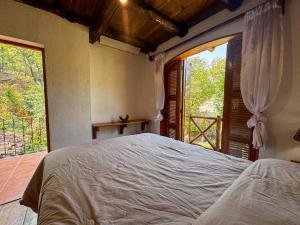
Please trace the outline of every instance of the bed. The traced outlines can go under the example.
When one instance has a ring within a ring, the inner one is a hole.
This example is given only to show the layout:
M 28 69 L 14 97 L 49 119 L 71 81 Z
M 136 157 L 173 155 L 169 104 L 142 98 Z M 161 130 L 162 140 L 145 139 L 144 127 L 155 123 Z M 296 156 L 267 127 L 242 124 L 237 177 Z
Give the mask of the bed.
M 70 147 L 54 151 L 47 155 L 37 169 L 26 190 L 20 204 L 28 206 L 38 213 L 38 225 L 65 225 L 69 224 L 84 225 L 208 225 L 266 225 L 280 224 L 272 220 L 260 220 L 263 214 L 270 215 L 270 209 L 281 210 L 281 214 L 287 213 L 280 222 L 285 225 L 296 225 L 295 221 L 300 218 L 298 209 L 300 200 L 299 188 L 300 170 L 300 165 L 279 160 L 275 161 L 261 160 L 255 163 L 198 147 L 153 134 L 141 134 L 105 140 L 92 145 L 84 145 L 76 147 Z M 280 183 L 261 182 L 273 176 L 273 180 L 279 179 L 285 181 L 287 189 L 280 189 Z M 256 196 L 259 200 L 262 195 L 265 204 L 252 204 L 257 199 L 253 198 L 251 203 L 251 195 L 256 192 L 254 187 L 258 187 Z M 269 190 L 283 190 L 271 195 Z M 267 189 L 271 185 L 275 184 L 277 189 Z M 277 193 L 282 204 L 277 204 Z M 279 168 L 274 171 L 273 166 Z M 288 200 L 288 204 L 283 203 Z
M 28 206 L 38 213 L 38 225 L 59 225 L 72 224 L 89 225 L 93 224 L 110 225 L 135 225 L 152 224 L 179 225 L 192 224 L 198 216 L 213 204 L 250 164 L 249 161 L 229 156 L 153 134 L 141 134 L 105 140 L 92 145 L 84 145 L 76 147 L 70 147 L 54 151 L 48 154 L 38 167 L 26 190 L 20 204 Z

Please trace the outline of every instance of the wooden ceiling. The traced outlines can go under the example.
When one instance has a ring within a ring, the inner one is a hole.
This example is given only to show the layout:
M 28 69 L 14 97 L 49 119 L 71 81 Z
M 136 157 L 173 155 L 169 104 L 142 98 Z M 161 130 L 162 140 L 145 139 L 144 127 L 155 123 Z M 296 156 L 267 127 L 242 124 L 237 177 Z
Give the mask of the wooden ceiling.
M 100 36 L 103 35 L 132 45 L 141 48 L 141 51 L 146 53 L 155 51 L 157 46 L 175 36 L 180 36 L 182 37 L 186 35 L 190 27 L 210 16 L 226 8 L 233 10 L 241 4 L 242 0 L 130 0 L 125 4 L 121 4 L 119 0 L 15 0 L 53 13 L 54 13 L 72 22 L 76 22 L 89 27 L 90 35 L 90 42 L 94 43 L 99 40 Z

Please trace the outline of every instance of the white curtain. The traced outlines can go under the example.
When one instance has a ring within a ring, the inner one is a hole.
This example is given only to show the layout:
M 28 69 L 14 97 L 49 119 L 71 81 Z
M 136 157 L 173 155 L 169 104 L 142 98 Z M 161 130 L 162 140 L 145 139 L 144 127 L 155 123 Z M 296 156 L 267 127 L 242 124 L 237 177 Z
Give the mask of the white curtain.
M 165 101 L 165 97 L 164 80 L 164 71 L 165 57 L 165 53 L 161 53 L 163 54 L 160 54 L 155 57 L 155 61 L 156 65 L 154 77 L 155 82 L 155 86 L 156 104 L 156 110 L 155 121 L 160 121 L 164 118 L 163 117 L 161 113 L 161 110 L 163 110 Z
M 254 128 L 253 133 L 253 144 L 256 149 L 265 149 L 265 145 L 267 140 L 266 126 L 267 118 L 264 113 L 275 101 L 278 93 L 282 78 L 283 62 L 283 22 L 282 9 L 277 0 L 273 0 L 267 2 L 248 12 L 245 16 L 244 23 L 242 59 L 241 84 L 241 89 L 243 100 L 247 108 L 253 115 L 250 119 L 247 124 L 249 128 Z

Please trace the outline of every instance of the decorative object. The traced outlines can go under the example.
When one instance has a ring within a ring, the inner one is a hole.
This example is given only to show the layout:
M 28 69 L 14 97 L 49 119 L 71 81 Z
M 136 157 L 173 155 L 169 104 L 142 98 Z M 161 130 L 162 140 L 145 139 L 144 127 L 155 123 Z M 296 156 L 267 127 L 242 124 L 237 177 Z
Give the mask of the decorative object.
M 298 129 L 298 130 L 294 136 L 294 140 L 300 142 L 300 129 Z
M 249 128 L 253 128 L 253 147 L 257 149 L 265 149 L 265 145 L 267 140 L 267 136 L 265 124 L 267 120 L 266 116 L 263 114 L 276 100 L 279 90 L 282 78 L 283 70 L 283 55 L 284 51 L 283 34 L 283 22 L 282 7 L 277 0 L 270 0 L 263 4 L 246 13 L 244 21 L 242 59 L 241 82 L 241 90 L 244 103 L 247 108 L 253 115 L 249 120 L 247 124 Z
M 125 119 L 124 117 L 123 119 L 120 115 L 119 118 L 121 121 L 121 122 L 126 123 L 127 123 L 129 119 L 129 115 L 126 115 Z

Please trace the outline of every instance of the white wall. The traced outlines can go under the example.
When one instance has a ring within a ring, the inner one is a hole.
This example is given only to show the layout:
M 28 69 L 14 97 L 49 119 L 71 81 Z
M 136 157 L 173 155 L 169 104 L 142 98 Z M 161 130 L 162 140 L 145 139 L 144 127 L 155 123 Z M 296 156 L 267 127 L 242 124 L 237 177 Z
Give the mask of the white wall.
M 280 94 L 276 103 L 268 113 L 270 117 L 268 125 L 270 134 L 269 138 L 270 142 L 267 151 L 261 152 L 260 155 L 261 158 L 271 157 L 276 158 L 300 160 L 300 143 L 295 142 L 292 138 L 297 129 L 300 127 L 300 41 L 300 0 L 286 0 L 286 9 L 284 18 L 285 28 L 285 64 L 284 79 Z M 226 10 L 221 12 L 216 15 L 211 17 L 199 24 L 193 27 L 185 38 L 180 38 L 176 37 L 163 44 L 158 48 L 157 52 L 162 51 L 183 41 L 214 26 L 243 12 L 264 1 L 265 0 L 247 0 L 244 4 L 238 11 L 231 13 Z M 243 26 L 242 18 L 218 29 L 212 32 L 208 33 L 173 50 L 167 54 L 167 61 L 183 52 L 197 46 L 212 40 L 232 34 L 242 32 Z
M 90 126 L 91 118 L 90 92 L 89 51 L 89 45 L 88 30 L 82 26 L 71 23 L 55 15 L 9 0 L 0 0 L 0 34 L 42 44 L 45 46 L 46 71 L 47 75 L 48 96 L 50 129 L 52 149 L 56 149 L 64 146 L 73 145 L 90 142 L 91 138 L 91 130 Z
M 263 153 L 261 157 L 275 157 L 287 159 L 295 159 L 300 161 L 300 143 L 293 140 L 292 137 L 300 126 L 300 13 L 299 15 L 300 7 L 300 0 L 286 0 L 285 23 L 285 63 L 283 84 L 278 99 L 273 108 L 269 113 L 271 117 L 269 127 L 271 144 L 270 142 L 269 150 Z
M 153 63 L 150 63 L 147 57 L 142 54 L 134 54 L 122 51 L 98 44 L 90 45 L 90 61 L 91 83 L 91 113 L 93 122 L 106 122 L 119 120 L 119 115 L 124 117 L 127 113 L 131 119 L 145 118 L 152 119 L 155 111 L 154 100 Z M 117 128 L 113 128 L 109 129 L 102 129 L 98 134 L 98 139 L 103 139 L 118 136 L 118 132 Z M 132 126 L 125 128 L 124 134 L 129 134 L 141 132 L 140 126 Z M 144 131 L 149 131 L 150 126 L 148 126 L 148 129 Z
M 144 54 L 138 54 L 138 50 L 131 46 L 119 42 L 101 38 L 104 45 L 97 44 L 89 45 L 88 29 L 80 25 L 71 23 L 53 14 L 10 0 L 0 0 L 0 35 L 3 35 L 37 43 L 44 45 L 45 49 L 46 70 L 47 78 L 50 129 L 52 150 L 66 146 L 91 142 L 91 122 L 107 122 L 118 119 L 119 115 L 129 114 L 131 119 L 138 118 L 145 118 L 152 119 L 155 111 L 153 65 Z M 101 130 L 99 137 L 101 139 L 118 136 L 117 129 Z M 140 126 L 125 128 L 125 134 L 140 132 Z M 153 130 L 150 125 L 146 131 Z M 126 52 L 128 50 L 133 53 Z M 108 47 L 103 45 L 113 46 Z

